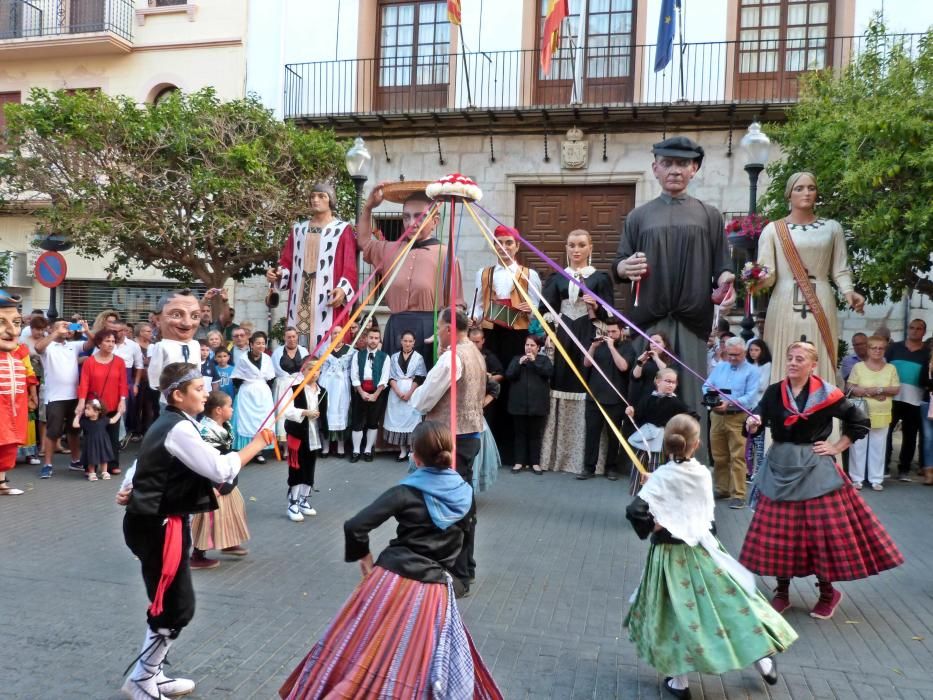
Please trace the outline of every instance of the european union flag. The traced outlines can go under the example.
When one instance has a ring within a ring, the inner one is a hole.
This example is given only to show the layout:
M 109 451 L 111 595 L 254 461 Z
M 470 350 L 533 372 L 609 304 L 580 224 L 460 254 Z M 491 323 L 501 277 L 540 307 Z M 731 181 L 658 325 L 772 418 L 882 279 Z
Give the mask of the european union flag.
M 675 6 L 678 10 L 681 6 L 681 0 L 662 0 L 657 39 L 656 55 L 654 67 L 655 72 L 661 71 L 669 64 L 672 57 L 673 43 L 675 31 Z

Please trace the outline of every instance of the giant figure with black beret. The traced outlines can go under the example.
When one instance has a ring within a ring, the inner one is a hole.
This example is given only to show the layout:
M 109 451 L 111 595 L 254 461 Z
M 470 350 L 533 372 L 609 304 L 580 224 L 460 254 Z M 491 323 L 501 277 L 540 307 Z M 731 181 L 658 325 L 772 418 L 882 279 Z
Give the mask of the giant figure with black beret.
M 702 165 L 704 149 L 688 137 L 674 136 L 653 145 L 652 171 L 663 190 L 658 197 L 634 209 L 626 218 L 612 271 L 617 282 L 630 282 L 638 285 L 637 305 L 631 304 L 624 312 L 647 334 L 664 332 L 673 345 L 668 350 L 682 358 L 697 374 L 706 375 L 706 342 L 712 328 L 714 313 L 713 293 L 718 290 L 717 301 L 724 310 L 734 303 L 734 291 L 726 288 L 734 279 L 721 213 L 714 207 L 687 194 L 687 187 Z M 681 371 L 682 394 L 685 402 L 699 414 L 702 392 L 699 379 Z

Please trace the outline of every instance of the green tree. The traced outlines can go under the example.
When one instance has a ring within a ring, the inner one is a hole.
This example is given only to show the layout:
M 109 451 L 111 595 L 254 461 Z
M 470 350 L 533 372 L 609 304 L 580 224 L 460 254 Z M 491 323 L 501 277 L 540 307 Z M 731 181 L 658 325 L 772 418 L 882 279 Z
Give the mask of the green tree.
M 840 73 L 829 70 L 810 74 L 801 79 L 800 102 L 790 110 L 786 123 L 768 125 L 767 131 L 783 150 L 784 159 L 767 167 L 772 180 L 763 198 L 763 209 L 771 219 L 785 215 L 789 211 L 782 195 L 787 178 L 793 172 L 805 170 L 815 173 L 820 190 L 819 215 L 838 220 L 846 230 L 851 264 L 859 290 L 873 303 L 899 298 L 905 289 L 915 288 L 927 294 L 933 293 L 933 282 L 921 276 L 930 270 L 933 247 L 933 32 L 897 40 L 886 34 L 883 24 L 873 21 L 853 62 Z
M 276 120 L 254 97 L 222 103 L 211 88 L 185 95 L 177 93 L 155 105 L 141 105 L 126 97 L 84 92 L 73 94 L 35 89 L 26 103 L 7 106 L 9 156 L 2 172 L 5 187 L 12 196 L 40 192 L 51 205 L 36 209 L 40 235 L 52 232 L 69 236 L 80 254 L 109 262 L 106 270 L 115 276 L 128 276 L 138 268 L 152 267 L 180 281 L 200 280 L 210 288 L 260 272 L 276 260 L 291 222 L 304 216 L 311 186 L 322 178 L 336 182 L 343 208 L 352 212 L 352 184 L 345 172 L 344 157 L 347 144 L 336 139 L 331 131 L 316 129 L 302 130 Z

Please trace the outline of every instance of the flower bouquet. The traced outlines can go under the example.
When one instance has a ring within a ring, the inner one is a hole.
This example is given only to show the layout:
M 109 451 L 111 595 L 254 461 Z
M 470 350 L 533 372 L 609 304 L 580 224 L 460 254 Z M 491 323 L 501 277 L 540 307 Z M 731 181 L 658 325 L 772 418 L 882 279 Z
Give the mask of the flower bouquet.
M 740 278 L 744 285 L 746 290 L 745 310 L 747 315 L 754 315 L 753 300 L 754 296 L 763 293 L 764 289 L 761 283 L 771 274 L 771 270 L 767 266 L 754 262 L 748 262 L 743 267 L 740 274 Z

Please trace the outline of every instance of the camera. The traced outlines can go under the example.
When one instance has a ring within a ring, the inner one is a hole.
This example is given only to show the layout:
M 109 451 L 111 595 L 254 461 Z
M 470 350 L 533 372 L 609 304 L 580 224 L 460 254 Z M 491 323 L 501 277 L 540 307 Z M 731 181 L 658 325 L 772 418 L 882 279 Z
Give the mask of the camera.
M 730 394 L 731 390 L 727 389 L 723 389 L 719 391 L 708 391 L 704 393 L 701 403 L 705 408 L 713 408 L 719 405 L 724 400 L 721 396 L 721 394 Z

